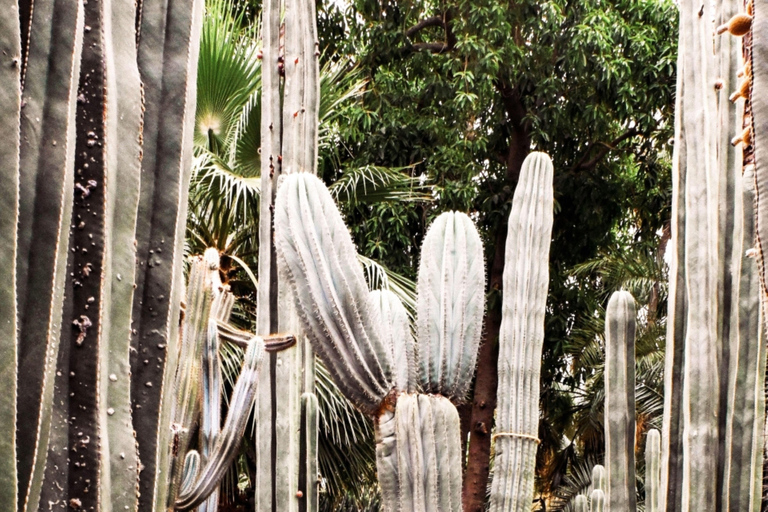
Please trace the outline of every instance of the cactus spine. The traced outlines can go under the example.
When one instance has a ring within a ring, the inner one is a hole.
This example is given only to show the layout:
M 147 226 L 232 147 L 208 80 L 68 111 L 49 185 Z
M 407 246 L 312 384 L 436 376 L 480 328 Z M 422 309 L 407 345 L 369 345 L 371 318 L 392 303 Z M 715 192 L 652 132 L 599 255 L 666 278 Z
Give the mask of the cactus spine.
M 606 314 L 605 414 L 605 457 L 608 467 L 607 501 L 609 510 L 635 511 L 636 507 L 634 446 L 635 434 L 635 343 L 636 313 L 634 300 L 628 292 L 621 291 L 613 293 L 609 301 Z
M 505 259 L 502 319 L 499 344 L 499 406 L 497 412 L 497 432 L 495 440 L 496 462 L 491 489 L 491 512 L 528 511 L 532 502 L 535 459 L 537 448 L 540 361 L 544 334 L 544 318 L 549 277 L 549 250 L 553 218 L 553 167 L 548 155 L 541 153 L 531 153 L 524 162 L 514 197 L 509 222 Z
M 646 512 L 660 512 L 659 502 L 660 498 L 661 456 L 661 436 L 658 430 L 652 429 L 647 432 L 645 454 L 646 471 L 645 480 L 645 508 Z

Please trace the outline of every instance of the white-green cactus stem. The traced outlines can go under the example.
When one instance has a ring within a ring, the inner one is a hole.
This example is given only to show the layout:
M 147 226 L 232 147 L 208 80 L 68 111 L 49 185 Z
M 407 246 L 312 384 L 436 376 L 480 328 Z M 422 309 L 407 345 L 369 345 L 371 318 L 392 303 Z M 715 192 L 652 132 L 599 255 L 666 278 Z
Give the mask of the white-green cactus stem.
M 364 412 L 374 416 L 392 387 L 391 351 L 380 335 L 380 318 L 370 303 L 369 292 L 350 235 L 330 194 L 321 180 L 307 172 L 285 176 L 277 195 L 275 213 L 275 242 L 280 272 L 291 285 L 304 330 L 342 392 Z
M 574 509 L 573 507 L 574 512 L 588 512 L 588 501 L 586 496 L 580 494 L 575 497 L 574 504 Z
M 605 495 L 603 491 L 599 489 L 592 490 L 592 493 L 590 499 L 590 512 L 605 512 Z
M 592 478 L 591 485 L 592 489 L 599 489 L 606 493 L 607 487 L 605 466 L 597 464 L 593 467 L 592 474 Z
M 636 509 L 635 474 L 634 450 L 635 446 L 635 349 L 636 312 L 635 301 L 627 291 L 620 291 L 612 294 L 606 310 L 605 333 L 605 349 L 606 353 L 605 374 L 605 458 L 607 465 L 608 482 L 607 501 L 609 509 L 632 512 Z
M 509 221 L 503 282 L 502 324 L 500 330 L 498 367 L 499 385 L 495 446 L 496 454 L 494 473 L 491 488 L 491 512 L 529 512 L 532 503 L 539 416 L 539 387 L 541 358 L 544 334 L 544 320 L 549 279 L 549 254 L 553 217 L 553 164 L 545 153 L 531 153 L 524 162 L 514 196 Z
M 397 389 L 404 392 L 413 393 L 418 390 L 416 351 L 415 342 L 412 334 L 407 312 L 399 298 L 392 292 L 388 290 L 375 290 L 370 293 L 372 306 L 378 310 L 381 319 L 382 335 L 383 340 L 390 348 L 392 354 L 394 382 Z
M 657 429 L 649 430 L 646 438 L 645 459 L 646 464 L 645 487 L 645 508 L 646 512 L 660 512 L 660 489 L 661 467 L 661 435 Z
M 473 377 L 481 334 L 485 300 L 485 275 L 482 242 L 473 222 L 466 214 L 458 212 L 444 212 L 433 222 L 424 240 L 418 279 L 417 318 L 418 345 L 417 349 L 420 383 L 424 392 L 440 394 L 456 402 L 464 401 Z

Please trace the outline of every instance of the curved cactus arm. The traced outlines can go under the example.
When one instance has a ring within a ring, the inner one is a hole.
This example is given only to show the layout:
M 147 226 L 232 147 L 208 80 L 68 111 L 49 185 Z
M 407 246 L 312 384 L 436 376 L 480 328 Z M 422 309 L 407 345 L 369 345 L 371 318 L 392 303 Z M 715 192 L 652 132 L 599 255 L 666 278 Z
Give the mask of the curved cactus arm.
M 635 301 L 628 292 L 620 291 L 612 294 L 607 307 L 605 326 L 606 339 L 605 344 L 606 355 L 605 374 L 605 457 L 608 467 L 608 488 L 607 497 L 608 509 L 632 512 L 636 509 L 635 472 L 635 347 L 636 313 Z
M 599 489 L 592 490 L 590 501 L 590 512 L 605 512 L 605 495 L 603 491 Z
M 194 484 L 184 492 L 180 493 L 175 503 L 175 509 L 182 511 L 191 510 L 205 501 L 208 496 L 217 488 L 221 479 L 237 453 L 246 427 L 249 414 L 255 399 L 258 380 L 258 374 L 264 355 L 264 343 L 261 337 L 253 337 L 244 356 L 243 366 L 234 389 L 230 402 L 230 407 L 224 425 L 206 462 Z
M 661 437 L 659 431 L 655 429 L 648 430 L 646 441 L 645 458 L 646 464 L 645 487 L 646 492 L 645 503 L 645 508 L 646 512 L 660 512 L 659 502 L 660 498 L 661 456 Z
M 402 394 L 397 401 L 395 416 L 395 429 L 398 476 L 398 502 L 384 505 L 387 510 L 410 510 L 416 512 L 461 512 L 461 485 L 462 473 L 459 419 L 455 406 L 447 399 L 442 396 Z
M 499 404 L 497 412 L 496 463 L 491 489 L 491 512 L 528 512 L 532 501 L 539 416 L 539 393 L 540 365 L 544 334 L 544 319 L 549 276 L 549 251 L 553 219 L 553 164 L 545 153 L 531 153 L 524 162 L 513 200 L 507 235 L 503 289 L 502 321 L 499 344 Z
M 370 304 L 369 292 L 348 231 L 325 185 L 316 177 L 306 172 L 285 176 L 277 195 L 275 213 L 275 242 L 280 271 L 292 287 L 303 329 L 343 393 L 364 412 L 374 415 L 391 389 L 391 358 L 389 349 L 379 335 L 380 319 Z
M 441 394 L 459 403 L 465 399 L 474 372 L 481 333 L 485 301 L 485 275 L 482 242 L 473 222 L 466 214 L 458 212 L 445 212 L 435 219 L 424 240 L 418 279 L 417 318 L 419 376 L 421 385 L 425 392 Z
M 574 509 L 573 507 L 574 512 L 588 512 L 588 501 L 585 495 L 576 495 L 574 502 Z
M 390 347 L 392 355 L 394 380 L 396 388 L 401 391 L 409 393 L 415 393 L 418 387 L 417 374 L 416 349 L 407 312 L 399 298 L 392 292 L 388 290 L 375 290 L 370 293 L 371 305 L 378 310 L 381 319 L 382 335 L 386 344 Z
M 0 203 L 0 278 L 5 285 L 0 288 L 0 322 L 7 334 L 0 343 L 0 382 L 5 382 L 6 388 L 0 399 L 0 431 L 5 433 L 0 440 L 0 510 L 18 510 L 18 481 L 16 461 L 17 366 L 18 362 L 17 343 L 16 258 L 19 188 L 19 121 L 21 102 L 21 40 L 18 7 L 17 3 L 11 3 L 12 8 L 6 8 L 0 18 L 0 49 L 5 57 L 15 61 L 16 66 L 0 66 L 0 80 L 4 85 L 0 97 L 0 122 L 4 128 L 5 135 L 0 143 L 0 195 L 6 199 Z

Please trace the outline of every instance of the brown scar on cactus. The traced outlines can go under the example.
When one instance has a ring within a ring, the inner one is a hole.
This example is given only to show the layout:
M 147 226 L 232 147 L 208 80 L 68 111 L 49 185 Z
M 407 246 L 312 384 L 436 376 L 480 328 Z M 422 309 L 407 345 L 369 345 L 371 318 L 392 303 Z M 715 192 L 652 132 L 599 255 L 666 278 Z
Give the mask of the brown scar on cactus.
M 732 35 L 738 37 L 746 35 L 750 31 L 753 18 L 751 15 L 744 13 L 740 13 L 733 16 L 727 23 L 720 25 L 717 29 L 717 34 L 722 34 L 727 31 Z

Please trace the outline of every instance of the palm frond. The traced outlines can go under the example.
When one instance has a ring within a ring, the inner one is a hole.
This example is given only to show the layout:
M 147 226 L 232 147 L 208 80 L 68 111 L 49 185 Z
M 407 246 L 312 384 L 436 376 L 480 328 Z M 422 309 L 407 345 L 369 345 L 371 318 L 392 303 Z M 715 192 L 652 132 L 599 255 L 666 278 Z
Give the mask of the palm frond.
M 404 171 L 413 167 L 392 168 L 368 165 L 362 167 L 344 170 L 337 180 L 328 187 L 336 201 L 350 205 L 374 203 L 384 201 L 433 201 L 432 186 L 422 184 L 420 177 L 413 177 Z

